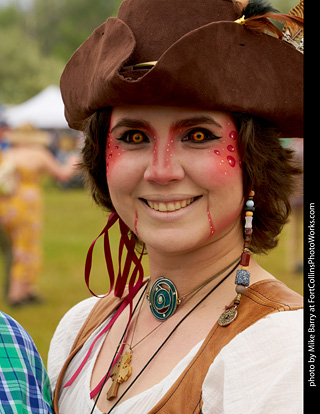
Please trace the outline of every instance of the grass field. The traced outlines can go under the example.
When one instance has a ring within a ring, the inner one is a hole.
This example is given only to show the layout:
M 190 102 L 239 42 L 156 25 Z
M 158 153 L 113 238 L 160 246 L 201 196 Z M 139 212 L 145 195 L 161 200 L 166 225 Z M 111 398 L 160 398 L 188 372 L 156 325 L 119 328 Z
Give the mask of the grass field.
M 91 200 L 85 191 L 80 189 L 63 191 L 51 186 L 46 186 L 45 193 L 45 214 L 43 244 L 44 252 L 44 264 L 43 271 L 38 283 L 41 294 L 45 299 L 44 304 L 17 309 L 9 308 L 1 297 L 0 302 L 0 309 L 14 317 L 32 336 L 43 359 L 46 364 L 50 340 L 59 321 L 68 309 L 78 302 L 90 296 L 84 281 L 84 264 L 87 251 L 91 243 L 100 232 L 106 223 L 106 213 L 102 212 Z M 286 240 L 290 237 L 288 233 L 290 224 L 284 230 L 278 247 L 267 256 L 258 258 L 259 262 L 269 271 L 296 291 L 302 294 L 303 286 L 302 274 L 295 274 L 286 267 Z M 101 294 L 107 291 L 108 286 L 103 255 L 102 243 L 98 242 L 94 252 L 93 268 L 90 285 L 95 292 Z M 117 231 L 113 230 L 111 234 L 115 246 L 117 243 Z M 144 261 L 145 270 L 148 275 L 147 257 Z

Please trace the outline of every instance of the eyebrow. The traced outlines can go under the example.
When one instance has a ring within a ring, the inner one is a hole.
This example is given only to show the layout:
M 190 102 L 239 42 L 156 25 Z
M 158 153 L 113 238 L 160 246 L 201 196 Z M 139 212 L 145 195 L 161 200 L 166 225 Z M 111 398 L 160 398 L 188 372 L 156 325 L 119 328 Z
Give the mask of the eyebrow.
M 205 116 L 199 116 L 197 117 L 187 118 L 174 122 L 171 128 L 175 130 L 179 130 L 178 129 L 191 127 L 195 125 L 204 124 L 214 125 L 220 128 L 222 128 L 222 126 L 216 121 L 213 118 Z
M 112 127 L 111 132 L 111 133 L 116 129 L 122 127 L 132 128 L 137 129 L 145 129 L 149 128 L 149 124 L 146 122 L 142 120 L 127 118 L 122 118 Z
M 214 125 L 222 129 L 222 126 L 216 121 L 213 118 L 205 116 L 200 116 L 196 117 L 182 119 L 177 121 L 172 124 L 171 129 L 176 130 L 183 128 L 191 127 L 195 125 L 204 124 Z M 128 118 L 122 118 L 111 128 L 111 133 L 116 129 L 122 127 L 132 128 L 137 129 L 149 129 L 150 125 L 143 120 Z

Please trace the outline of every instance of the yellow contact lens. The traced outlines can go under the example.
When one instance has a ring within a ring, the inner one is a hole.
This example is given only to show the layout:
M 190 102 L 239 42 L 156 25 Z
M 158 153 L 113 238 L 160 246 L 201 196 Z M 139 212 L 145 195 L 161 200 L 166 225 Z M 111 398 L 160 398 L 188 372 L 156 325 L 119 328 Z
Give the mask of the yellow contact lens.
M 139 143 L 143 141 L 143 135 L 140 133 L 134 133 L 132 136 L 132 141 L 135 143 Z
M 192 139 L 195 141 L 199 141 L 197 142 L 205 140 L 205 134 L 201 131 L 196 131 L 196 132 L 192 134 Z

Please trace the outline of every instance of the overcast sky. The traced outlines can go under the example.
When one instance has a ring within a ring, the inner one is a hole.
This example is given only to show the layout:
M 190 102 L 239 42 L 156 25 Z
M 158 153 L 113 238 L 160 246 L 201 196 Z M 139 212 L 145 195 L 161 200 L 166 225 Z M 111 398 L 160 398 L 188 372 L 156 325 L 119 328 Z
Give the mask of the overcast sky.
M 11 3 L 19 3 L 22 5 L 20 6 L 26 7 L 26 8 L 32 4 L 33 0 L 0 0 L 0 6 L 5 6 Z

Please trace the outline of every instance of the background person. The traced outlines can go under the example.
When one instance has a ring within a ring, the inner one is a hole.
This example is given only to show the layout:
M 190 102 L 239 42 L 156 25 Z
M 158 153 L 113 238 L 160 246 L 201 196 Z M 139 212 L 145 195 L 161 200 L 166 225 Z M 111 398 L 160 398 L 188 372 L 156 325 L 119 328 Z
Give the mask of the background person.
M 11 191 L 0 196 L 0 217 L 1 225 L 11 241 L 13 252 L 13 260 L 11 268 L 7 299 L 9 304 L 13 306 L 18 306 L 38 301 L 39 297 L 36 288 L 36 282 L 40 272 L 42 263 L 42 244 L 41 239 L 42 233 L 43 213 L 42 184 L 41 180 L 44 174 L 48 175 L 59 181 L 68 181 L 75 173 L 74 163 L 79 159 L 71 156 L 66 164 L 59 163 L 45 146 L 49 144 L 49 135 L 45 132 L 38 130 L 28 123 L 6 133 L 6 138 L 10 146 L 2 154 L 2 161 L 8 163 L 13 166 L 11 173 L 13 185 Z

